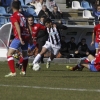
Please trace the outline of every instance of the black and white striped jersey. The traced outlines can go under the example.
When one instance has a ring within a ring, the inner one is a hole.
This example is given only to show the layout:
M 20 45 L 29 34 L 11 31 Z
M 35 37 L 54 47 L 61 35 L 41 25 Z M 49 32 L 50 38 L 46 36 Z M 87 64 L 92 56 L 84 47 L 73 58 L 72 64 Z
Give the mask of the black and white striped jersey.
M 51 44 L 58 45 L 60 44 L 60 35 L 56 27 L 51 27 L 53 28 L 47 28 L 47 31 L 49 35 L 48 38 L 48 40 Z

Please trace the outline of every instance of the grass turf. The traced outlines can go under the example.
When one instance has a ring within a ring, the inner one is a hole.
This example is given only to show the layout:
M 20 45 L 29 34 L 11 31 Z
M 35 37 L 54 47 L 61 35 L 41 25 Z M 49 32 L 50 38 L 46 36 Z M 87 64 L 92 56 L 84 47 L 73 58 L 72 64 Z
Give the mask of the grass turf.
M 9 68 L 8 67 L 7 62 L 0 62 L 0 100 L 99 100 L 100 98 L 100 73 L 98 72 L 90 72 L 89 70 L 85 69 L 82 71 L 68 71 L 65 66 L 67 65 L 62 64 L 61 65 L 55 64 L 51 64 L 51 67 L 48 69 L 45 68 L 45 64 L 42 64 L 41 70 L 37 72 L 30 70 L 32 69 L 27 68 L 27 74 L 25 77 L 19 76 L 20 70 L 16 69 L 17 73 L 17 75 L 16 77 L 12 77 L 6 78 L 3 76 L 9 72 Z M 85 89 L 87 90 L 79 91 L 77 90 L 80 89 Z M 70 89 L 77 89 L 75 90 L 68 90 Z M 97 90 L 98 88 L 99 92 Z M 38 87 L 35 87 L 36 86 Z

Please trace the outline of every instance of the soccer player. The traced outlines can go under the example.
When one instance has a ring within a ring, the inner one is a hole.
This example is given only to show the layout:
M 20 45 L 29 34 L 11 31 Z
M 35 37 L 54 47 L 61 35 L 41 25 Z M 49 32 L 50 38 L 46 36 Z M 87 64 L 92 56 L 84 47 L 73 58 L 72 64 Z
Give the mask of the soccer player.
M 97 24 L 94 28 L 92 36 L 92 38 L 91 47 L 94 43 L 94 37 L 95 39 L 95 44 L 96 54 L 95 55 L 99 54 L 98 53 L 99 48 L 100 50 L 100 17 L 99 19 L 99 24 Z
M 47 62 L 47 66 L 45 67 L 49 68 L 50 66 L 50 61 L 53 60 L 53 59 L 57 54 L 61 47 L 60 36 L 59 28 L 60 29 L 67 29 L 67 27 L 63 25 L 59 24 L 61 25 L 53 24 L 52 22 L 48 17 L 45 21 L 45 25 L 47 28 L 46 27 L 47 31 L 48 35 L 49 33 L 48 39 L 43 47 L 41 51 L 35 58 L 33 62 L 33 68 L 35 64 L 39 63 L 39 61 L 42 55 L 44 55 L 48 50 L 51 51 L 51 55 L 48 60 Z
M 38 49 L 37 38 L 38 33 L 40 30 L 44 30 L 47 28 L 45 26 L 39 23 L 34 23 L 34 16 L 33 15 L 29 15 L 27 19 L 28 24 L 32 38 L 32 39 L 28 45 L 28 55 L 30 53 L 32 56 L 33 50 L 36 46 Z M 21 55 L 20 58 L 18 62 L 17 64 L 16 62 L 16 65 L 19 69 L 22 65 L 23 61 L 23 57 Z M 29 64 L 30 66 L 32 65 L 30 64 Z
M 14 60 L 13 56 L 12 56 L 19 47 L 21 47 L 22 51 L 23 59 L 23 67 L 21 72 L 20 73 L 21 75 L 25 75 L 26 73 L 26 69 L 28 62 L 27 50 L 28 48 L 28 42 L 30 38 L 30 34 L 27 27 L 26 26 L 26 20 L 24 16 L 20 13 L 19 12 L 20 6 L 18 2 L 17 1 L 13 1 L 12 3 L 12 7 L 13 13 L 11 17 L 10 18 L 12 24 L 14 36 L 15 36 L 14 40 L 12 41 L 9 47 L 7 54 L 7 59 L 9 67 L 11 72 L 8 74 L 4 76 L 7 77 L 11 77 L 16 76 L 16 72 L 14 64 Z
M 95 57 L 92 55 L 91 54 L 87 56 L 89 57 L 85 58 L 81 58 L 80 62 L 75 66 L 74 67 L 66 66 L 66 68 L 72 71 L 78 70 L 83 71 L 81 70 L 85 67 L 89 69 L 89 70 L 93 72 L 97 72 L 100 71 L 100 51 L 96 57 Z

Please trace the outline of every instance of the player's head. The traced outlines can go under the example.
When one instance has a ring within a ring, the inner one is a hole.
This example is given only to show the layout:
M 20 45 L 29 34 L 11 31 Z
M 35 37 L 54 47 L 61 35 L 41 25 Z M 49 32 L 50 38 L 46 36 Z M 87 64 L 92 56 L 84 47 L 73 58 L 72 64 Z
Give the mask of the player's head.
M 48 18 L 44 21 L 45 26 L 48 28 L 50 28 L 52 24 L 52 20 Z
M 34 23 L 34 16 L 33 15 L 29 15 L 27 19 L 28 23 L 28 25 L 32 26 Z
M 44 15 L 40 17 L 40 23 L 41 21 L 44 25 L 44 21 L 46 17 L 45 15 Z
M 18 1 L 13 1 L 12 4 L 12 10 L 18 10 L 19 12 L 20 6 L 20 5 Z

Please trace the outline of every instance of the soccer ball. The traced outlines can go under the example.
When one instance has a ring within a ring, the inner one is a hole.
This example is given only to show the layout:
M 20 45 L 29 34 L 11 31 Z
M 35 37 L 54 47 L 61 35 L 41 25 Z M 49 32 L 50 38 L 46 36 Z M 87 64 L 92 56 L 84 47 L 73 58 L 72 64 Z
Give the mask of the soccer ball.
M 35 64 L 34 64 L 32 69 L 35 71 L 38 71 L 40 69 L 40 65 L 37 63 Z

